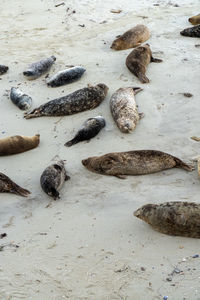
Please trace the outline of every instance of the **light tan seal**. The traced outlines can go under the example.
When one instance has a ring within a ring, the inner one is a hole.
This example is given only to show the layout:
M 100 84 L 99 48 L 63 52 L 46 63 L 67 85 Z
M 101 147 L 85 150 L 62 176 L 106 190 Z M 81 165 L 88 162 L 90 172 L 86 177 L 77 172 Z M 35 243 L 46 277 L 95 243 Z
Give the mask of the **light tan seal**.
M 34 135 L 36 136 L 30 137 L 22 136 L 18 135 L 0 139 L 0 156 L 3 156 L 8 155 L 21 153 L 32 149 L 37 147 L 39 145 L 40 139 L 40 135 L 38 134 Z
M 150 81 L 149 80 L 145 74 L 146 73 L 146 69 L 149 63 L 151 62 L 155 62 L 159 63 L 163 61 L 161 59 L 153 58 L 152 53 L 150 47 L 148 44 L 143 45 L 145 46 L 140 46 L 135 49 L 127 56 L 126 61 L 126 65 L 131 72 L 143 83 L 147 83 Z
M 25 197 L 27 197 L 30 193 L 29 191 L 21 187 L 11 180 L 9 177 L 2 173 L 0 173 L 0 193 L 11 193 Z
M 160 204 L 147 204 L 143 206 L 134 212 L 134 216 L 138 217 L 152 226 L 156 230 L 162 233 L 171 235 L 189 237 L 196 238 L 200 238 L 200 204 L 192 202 L 180 202 L 177 201 L 173 202 L 167 202 Z
M 112 115 L 117 125 L 121 132 L 125 133 L 129 133 L 133 131 L 138 123 L 140 118 L 141 118 L 145 115 L 141 113 L 140 114 L 138 113 L 137 106 L 135 100 L 135 95 L 143 89 L 136 87 L 137 88 L 130 87 L 126 87 L 128 88 L 121 88 L 116 91 L 111 97 L 110 102 L 110 107 Z
M 196 25 L 200 24 L 200 14 L 197 15 L 189 18 L 188 20 L 192 25 Z
M 144 25 L 136 25 L 136 26 L 127 31 L 122 35 L 121 35 L 114 40 L 110 48 L 116 50 L 123 50 L 136 47 L 140 45 L 142 43 L 149 39 L 150 35 L 149 29 Z
M 123 175 L 143 175 L 157 172 L 175 167 L 184 169 L 188 171 L 192 171 L 193 167 L 188 165 L 182 161 L 178 158 L 166 153 L 160 151 L 154 150 L 135 150 L 137 151 L 119 152 L 110 153 L 100 156 L 91 157 L 83 160 L 82 159 L 82 163 L 88 170 L 105 175 L 110 175 L 115 176 L 122 179 L 127 178 Z

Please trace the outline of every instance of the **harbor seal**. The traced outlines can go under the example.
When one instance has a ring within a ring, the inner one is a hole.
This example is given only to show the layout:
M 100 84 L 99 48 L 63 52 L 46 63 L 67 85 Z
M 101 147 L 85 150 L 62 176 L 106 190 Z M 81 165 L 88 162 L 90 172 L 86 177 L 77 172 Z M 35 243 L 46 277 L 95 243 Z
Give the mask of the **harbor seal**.
M 10 98 L 11 100 L 19 109 L 24 110 L 29 110 L 32 104 L 32 98 L 26 94 L 21 91 L 20 89 L 13 87 L 12 86 L 10 93 Z
M 76 67 L 72 67 L 59 72 L 54 75 L 47 81 L 47 85 L 53 87 L 57 87 L 62 86 L 66 84 L 72 83 L 80 79 L 86 70 L 86 69 L 80 66 L 74 66 Z
M 116 39 L 113 42 L 110 48 L 116 50 L 123 50 L 136 47 L 140 45 L 142 43 L 149 39 L 150 35 L 150 33 L 148 29 L 145 25 L 136 25 L 136 26 L 127 31 L 122 35 L 121 35 Z
M 9 69 L 9 67 L 4 65 L 0 65 L 0 75 L 2 75 L 6 73 Z
M 39 145 L 40 139 L 40 135 L 38 134 L 34 135 L 36 136 L 30 137 L 22 136 L 18 135 L 0 139 L 0 156 L 10 155 L 15 154 L 21 153 L 32 149 L 37 147 Z
M 192 25 L 196 25 L 200 24 L 200 14 L 197 15 L 189 18 L 188 20 Z
M 65 142 L 65 146 L 69 147 L 73 145 L 82 141 L 89 140 L 94 137 L 100 132 L 103 127 L 105 127 L 106 123 L 104 118 L 100 116 L 98 116 L 96 117 L 87 119 L 77 133 L 74 138 L 66 143 Z
M 146 222 L 150 225 L 156 230 L 162 233 L 176 236 L 180 236 L 196 238 L 200 238 L 200 204 L 192 202 L 187 202 L 175 201 L 173 202 L 167 202 L 160 204 L 147 204 L 143 206 L 134 212 L 134 216 L 141 219 Z
M 126 88 L 121 88 L 116 91 L 111 97 L 110 102 L 110 107 L 113 118 L 121 132 L 125 133 L 129 133 L 132 132 L 135 128 L 140 118 L 143 117 L 143 114 L 139 114 L 137 108 L 134 96 L 135 95 L 143 89 L 136 87 L 137 88 L 128 87 Z
M 192 26 L 194 27 L 187 28 L 180 32 L 181 35 L 191 37 L 195 37 L 199 38 L 200 36 L 200 25 L 196 25 L 198 26 Z
M 160 151 L 154 150 L 135 150 L 137 151 L 119 152 L 110 153 L 100 156 L 96 156 L 92 157 L 82 160 L 82 164 L 90 171 L 105 175 L 110 175 L 115 176 L 122 179 L 127 178 L 123 175 L 143 175 L 157 172 L 175 167 L 184 169 L 188 171 L 192 171 L 193 167 L 188 165 L 182 161 L 178 158 L 166 153 Z
M 55 200 L 59 199 L 60 197 L 58 190 L 63 186 L 64 182 L 65 181 L 70 179 L 70 178 L 66 173 L 66 172 L 63 159 L 49 166 L 44 170 L 40 178 L 41 188 L 42 186 L 43 191 Z
M 126 65 L 129 70 L 143 83 L 147 83 L 150 81 L 149 80 L 145 74 L 146 72 L 146 68 L 150 62 L 155 62 L 159 63 L 163 61 L 161 59 L 153 58 L 152 53 L 150 47 L 148 44 L 143 45 L 145 46 L 140 46 L 135 49 L 127 56 L 126 61 Z
M 55 56 L 51 56 L 51 57 L 43 59 L 30 65 L 27 70 L 25 70 L 22 74 L 28 78 L 26 79 L 33 80 L 38 78 L 49 70 L 53 64 L 55 62 L 56 58 Z
M 104 84 L 99 83 L 95 86 L 90 86 L 86 88 L 80 89 L 66 96 L 52 100 L 40 106 L 29 113 L 25 114 L 25 118 L 27 119 L 44 116 L 63 116 L 70 115 L 81 112 L 86 110 L 90 110 L 96 108 L 104 100 L 106 96 L 108 91 L 108 87 Z
M 9 177 L 2 173 L 0 173 L 0 193 L 5 193 L 3 192 L 9 193 L 13 193 L 17 195 L 24 196 L 22 197 L 27 197 L 30 193 L 31 192 L 21 187 L 11 180 Z

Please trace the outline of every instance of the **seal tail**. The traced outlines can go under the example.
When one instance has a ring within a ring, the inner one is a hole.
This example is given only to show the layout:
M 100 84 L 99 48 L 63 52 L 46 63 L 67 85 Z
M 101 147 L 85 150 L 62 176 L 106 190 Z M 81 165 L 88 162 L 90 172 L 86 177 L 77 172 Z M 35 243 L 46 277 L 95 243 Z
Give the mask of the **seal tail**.
M 176 157 L 174 157 L 175 163 L 176 161 L 176 166 L 177 168 L 181 168 L 186 170 L 189 171 L 193 171 L 194 169 L 194 167 L 183 162 L 183 161 Z
M 142 83 L 149 83 L 149 80 L 146 75 L 142 73 L 138 73 L 137 76 Z
M 138 87 L 133 87 L 133 90 L 135 95 L 144 89 L 141 89 L 143 88 Z
M 10 192 L 15 194 L 18 195 L 25 197 L 27 197 L 30 193 L 31 195 L 31 192 L 25 189 L 14 183 L 13 182 L 12 188 Z
M 69 147 L 70 147 L 75 144 L 79 142 L 80 140 L 79 141 L 76 137 L 71 140 L 65 143 L 64 146 Z
M 28 113 L 28 112 L 24 114 L 24 118 L 27 119 L 29 119 L 39 117 L 41 116 L 40 110 L 36 108 L 37 109 L 35 109 Z

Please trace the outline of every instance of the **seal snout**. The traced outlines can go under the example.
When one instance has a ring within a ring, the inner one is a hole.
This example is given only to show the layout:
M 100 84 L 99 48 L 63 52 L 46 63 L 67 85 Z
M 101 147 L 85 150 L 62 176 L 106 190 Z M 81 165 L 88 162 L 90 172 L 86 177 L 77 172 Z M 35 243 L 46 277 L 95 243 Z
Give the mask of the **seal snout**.
M 89 165 L 88 164 L 89 159 L 83 159 L 82 162 L 83 165 L 85 166 Z

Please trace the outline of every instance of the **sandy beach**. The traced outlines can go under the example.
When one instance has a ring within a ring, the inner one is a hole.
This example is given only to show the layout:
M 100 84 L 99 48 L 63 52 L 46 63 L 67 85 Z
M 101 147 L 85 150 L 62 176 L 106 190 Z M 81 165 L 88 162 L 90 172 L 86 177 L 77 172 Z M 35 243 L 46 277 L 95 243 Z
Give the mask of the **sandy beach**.
M 161 203 L 167 201 L 194 201 L 199 203 L 200 185 L 197 170 L 190 172 L 175 168 L 158 173 L 144 176 L 130 176 L 125 180 L 93 173 L 82 166 L 81 160 L 90 156 L 101 155 L 110 152 L 144 149 L 160 150 L 174 155 L 187 162 L 195 164 L 191 159 L 200 154 L 200 142 L 192 140 L 191 136 L 200 137 L 199 122 L 199 92 L 200 39 L 180 36 L 180 30 L 191 26 L 187 19 L 199 12 L 199 0 L 181 0 L 173 1 L 163 0 L 151 1 L 147 0 L 137 1 L 126 0 L 106 1 L 76 0 L 72 1 L 44 0 L 27 1 L 15 0 L 0 0 L 1 52 L 1 64 L 9 65 L 9 72 L 0 77 L 0 138 L 15 135 L 33 136 L 39 132 L 41 139 L 39 147 L 21 154 L 4 157 L 0 157 L 1 171 L 25 188 L 31 191 L 31 196 L 25 198 L 10 194 L 0 194 L 0 233 L 6 233 L 7 237 L 0 240 L 0 300 L 28 299 L 57 300 L 66 299 L 79 300 L 148 300 L 152 299 L 185 300 L 200 300 L 200 243 L 199 239 L 168 236 L 155 231 L 148 225 L 133 216 L 133 211 L 146 203 Z M 23 113 L 9 99 L 10 87 L 18 87 L 33 98 L 33 109 L 45 102 L 68 94 L 89 84 L 104 83 L 110 88 L 107 97 L 97 109 L 65 117 L 45 117 L 27 120 L 23 118 Z M 147 72 L 151 83 L 142 85 L 134 75 L 126 68 L 125 59 L 132 50 L 116 51 L 109 49 L 115 37 L 138 24 L 143 24 L 149 27 L 151 34 L 149 41 L 154 56 L 163 60 L 161 64 L 149 64 Z M 130 134 L 121 133 L 114 122 L 109 109 L 109 99 L 119 87 L 141 86 L 144 90 L 136 96 L 139 111 L 146 115 L 138 124 L 134 132 Z M 86 72 L 79 81 L 57 88 L 47 87 L 45 75 L 36 80 L 28 81 L 22 74 L 29 64 L 52 55 L 56 56 L 56 61 L 49 73 L 49 77 L 69 65 L 80 65 L 86 67 Z M 57 159 L 65 159 L 67 172 L 71 178 L 63 187 L 60 193 L 61 199 L 53 202 L 40 188 L 40 176 L 45 168 Z M 106 127 L 90 142 L 83 142 L 69 148 L 64 147 L 64 143 L 71 139 L 86 119 L 101 114 L 106 120 Z M 112 13 L 111 9 L 122 9 L 121 13 Z M 182 93 L 192 93 L 192 98 L 185 97 Z

